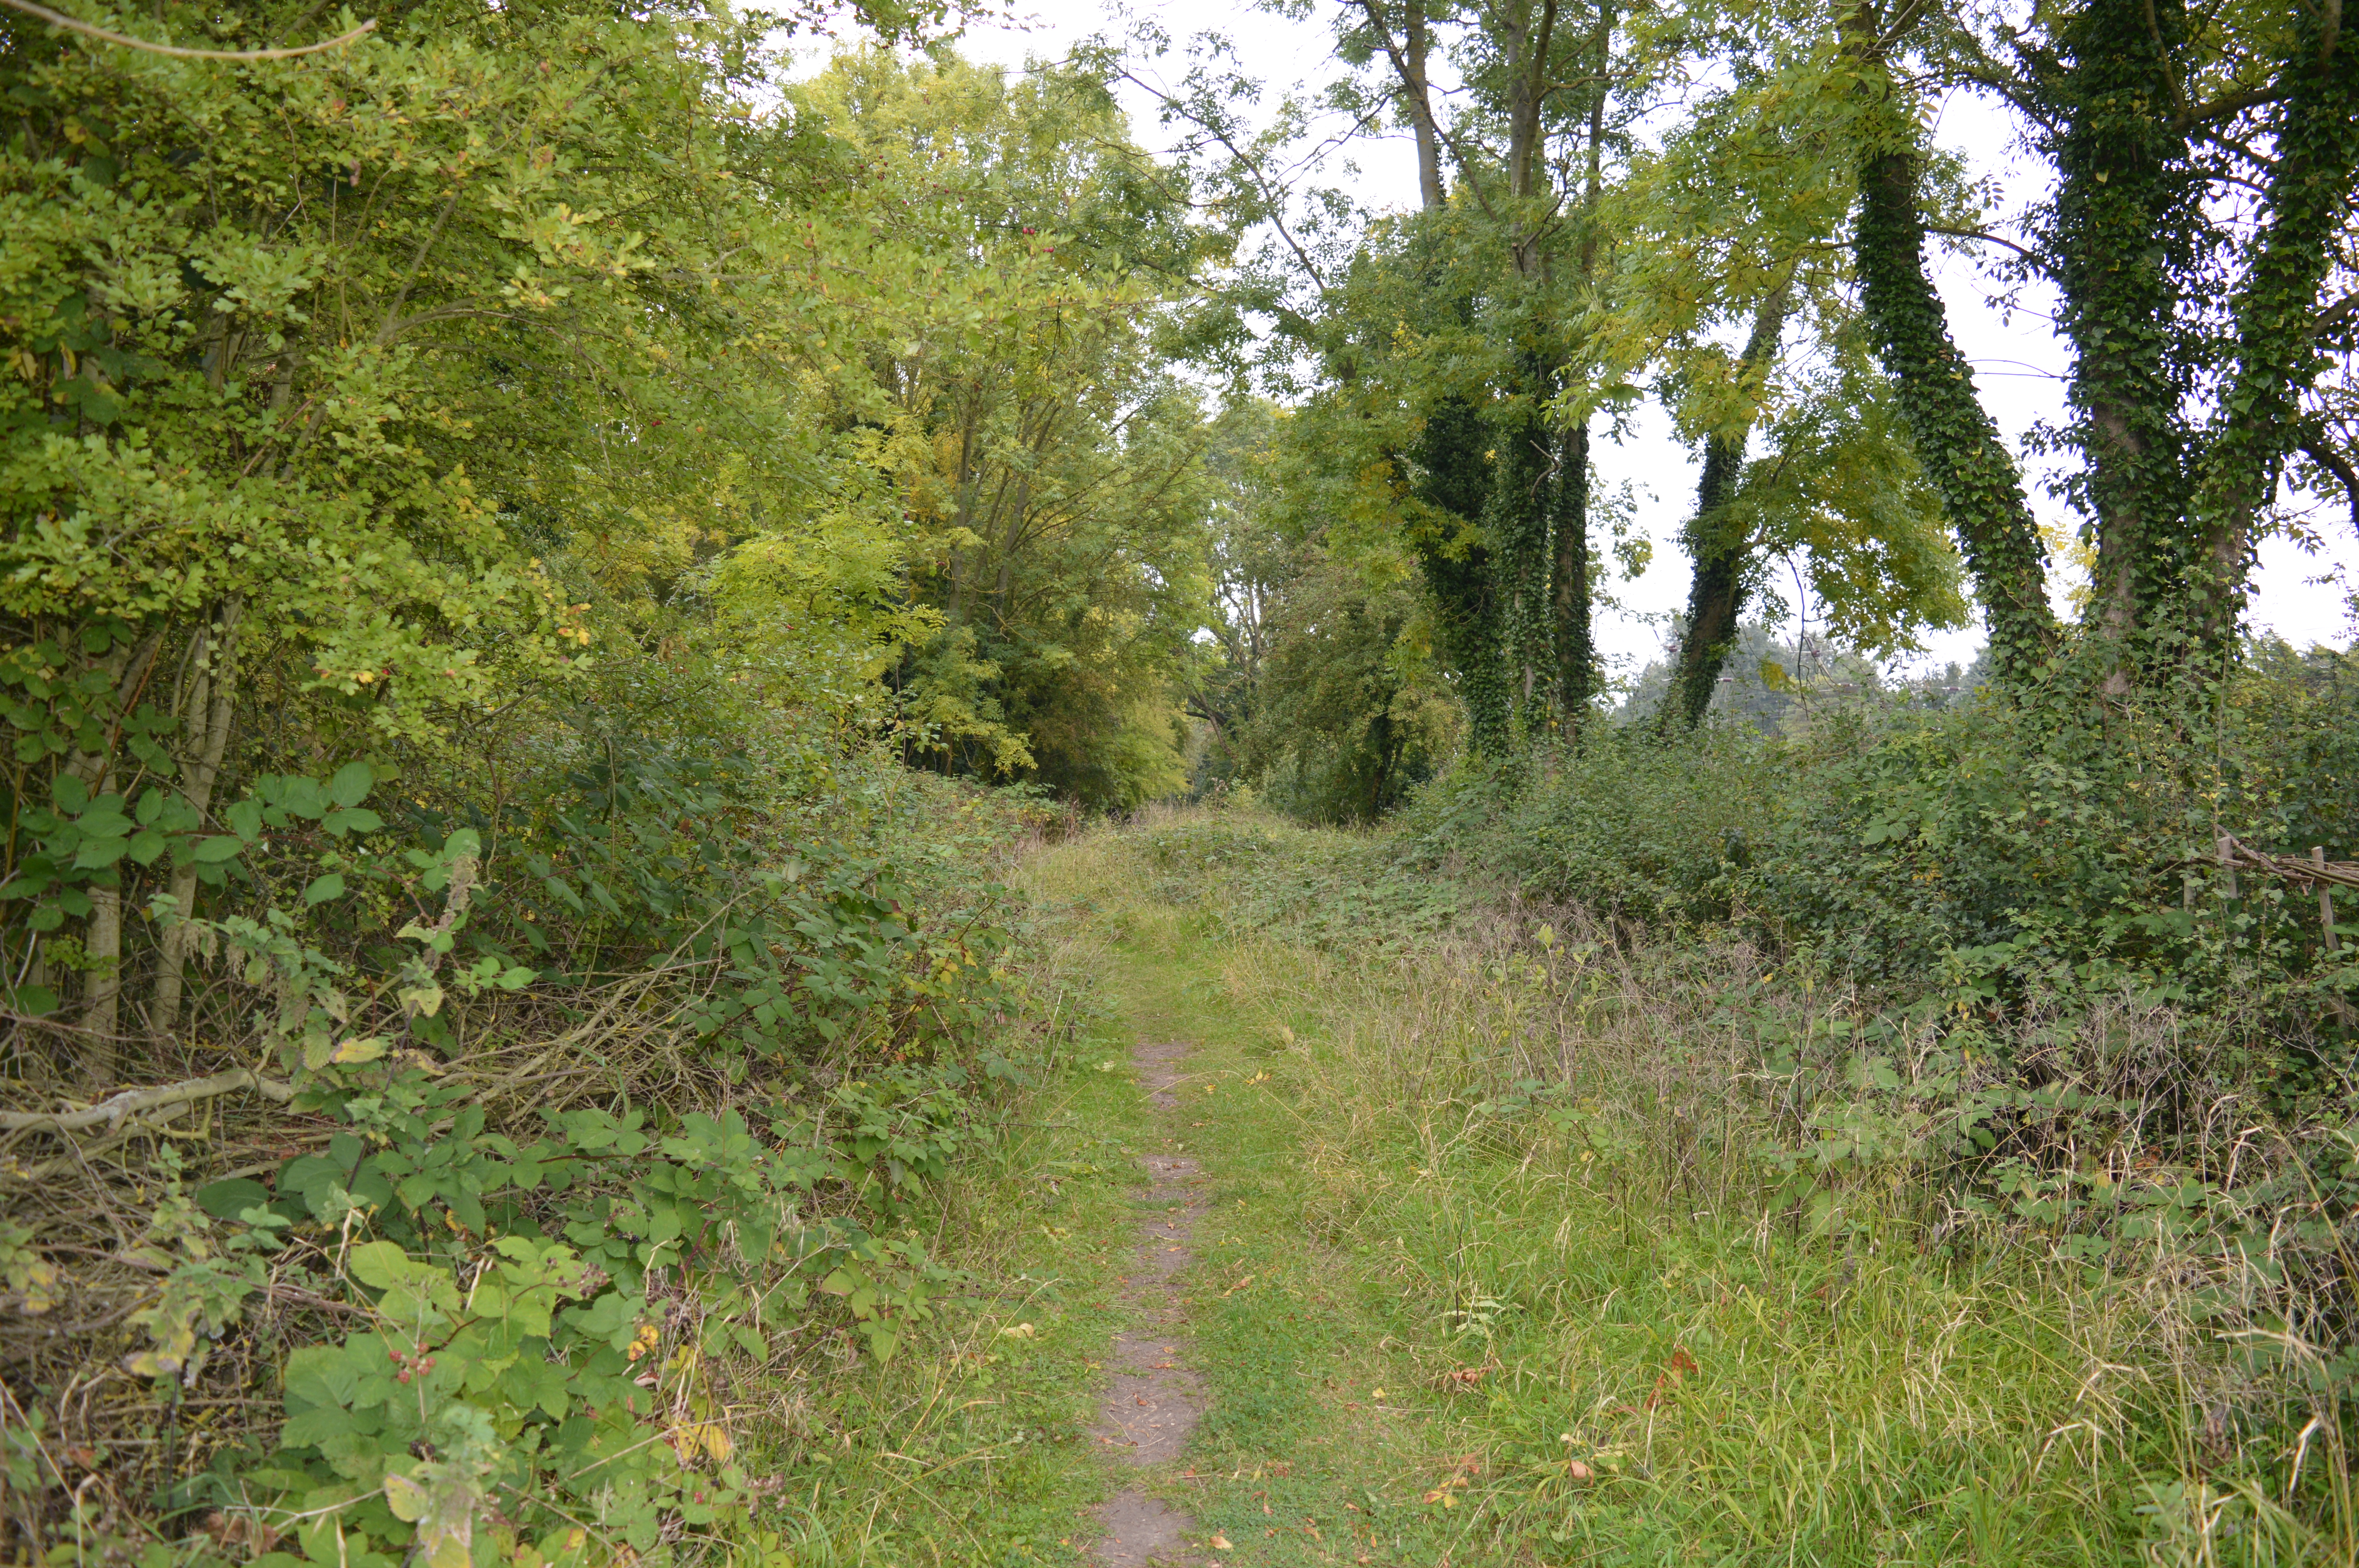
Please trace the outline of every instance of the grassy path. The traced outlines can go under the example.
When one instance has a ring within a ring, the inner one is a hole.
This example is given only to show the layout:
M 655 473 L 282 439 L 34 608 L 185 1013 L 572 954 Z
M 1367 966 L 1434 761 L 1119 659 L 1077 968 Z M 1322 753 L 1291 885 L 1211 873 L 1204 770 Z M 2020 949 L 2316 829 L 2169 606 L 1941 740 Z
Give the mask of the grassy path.
M 1388 873 L 1362 839 L 1201 815 L 1053 849 L 1023 872 L 1093 1009 L 1078 1049 L 940 1226 L 989 1292 L 941 1357 L 876 1379 L 829 1473 L 808 1481 L 811 1527 L 774 1568 L 1416 1564 L 1422 1568 L 1650 1563 L 1912 1565 L 2303 1561 L 2299 1549 L 2208 1557 L 2163 1543 L 2181 1461 L 2154 1413 L 2158 1320 L 2135 1292 L 2086 1293 L 2036 1256 L 1949 1259 L 1880 1212 L 1898 1188 L 1855 1178 L 1823 1225 L 1795 1206 L 1751 1152 L 1781 1130 L 1746 1091 L 1763 1052 L 1729 1024 L 1766 1004 L 1741 957 L 1723 973 L 1679 953 L 1649 973 L 1474 911 L 1448 945 L 1421 940 L 1450 890 Z
M 1102 1451 L 1138 1476 L 1103 1509 L 1093 1560 L 1104 1563 L 1316 1564 L 1468 1562 L 1454 1502 L 1469 1475 L 1417 1390 L 1418 1372 L 1362 1314 L 1363 1294 L 1353 1260 L 1331 1255 L 1307 1232 L 1301 1187 L 1304 1118 L 1286 1060 L 1299 1023 L 1282 1006 L 1245 1009 L 1231 999 L 1221 946 L 1197 934 L 1179 911 L 1101 886 L 1094 914 L 1115 933 L 1098 977 L 1104 1046 L 1131 1048 L 1126 1088 L 1138 1161 L 1156 1184 L 1131 1196 L 1145 1232 L 1117 1281 L 1122 1318 L 1099 1427 Z M 1123 1421 L 1163 1411 L 1158 1433 L 1129 1451 Z M 1156 1360 L 1168 1364 L 1162 1385 L 1147 1388 Z

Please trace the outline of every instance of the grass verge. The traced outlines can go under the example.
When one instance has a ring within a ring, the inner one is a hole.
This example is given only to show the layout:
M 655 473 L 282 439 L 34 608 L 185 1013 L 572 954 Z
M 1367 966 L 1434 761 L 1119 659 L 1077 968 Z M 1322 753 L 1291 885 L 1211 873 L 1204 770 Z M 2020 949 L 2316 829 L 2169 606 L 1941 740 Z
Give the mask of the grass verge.
M 1437 934 L 1449 890 L 1400 878 L 1371 895 L 1369 841 L 1246 818 L 1180 816 L 1049 850 L 1027 878 L 1114 937 L 1102 980 L 1115 1025 L 1196 1042 L 1181 1107 L 1154 1135 L 1202 1159 L 1217 1184 L 1188 1290 L 1213 1405 L 1173 1492 L 1221 1562 L 1262 1563 L 2299 1563 L 2351 1561 L 2341 1414 L 2266 1345 L 2266 1305 L 2189 1234 L 2162 1226 L 2102 1253 L 2019 1211 L 1938 1213 L 1925 1146 L 1909 1142 L 1910 1089 L 1936 1069 L 1929 1045 L 1875 1035 L 1806 983 L 1776 984 L 1742 948 L 1651 952 L 1513 910 L 1464 913 Z M 1298 890 L 1352 876 L 1364 902 L 1356 933 L 1299 912 Z

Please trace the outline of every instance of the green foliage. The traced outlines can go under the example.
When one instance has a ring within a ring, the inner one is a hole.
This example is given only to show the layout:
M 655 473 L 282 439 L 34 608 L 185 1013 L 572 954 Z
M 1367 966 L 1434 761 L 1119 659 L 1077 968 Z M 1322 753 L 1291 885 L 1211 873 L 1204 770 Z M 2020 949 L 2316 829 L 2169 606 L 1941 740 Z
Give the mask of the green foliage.
M 1189 270 L 1186 209 L 1092 139 L 1113 124 L 1086 80 L 986 107 L 928 94 L 996 76 L 869 55 L 839 69 L 910 118 L 852 120 L 821 83 L 766 109 L 776 16 L 423 7 L 386 13 L 353 44 L 288 59 L 201 63 L 1 22 L 0 507 L 11 558 L 0 606 L 0 927 L 10 1112 L 0 1250 L 6 1412 L 0 1547 L 231 1552 L 277 1562 L 658 1561 L 753 1531 L 770 1477 L 745 1465 L 744 1393 L 904 1360 L 962 1278 L 915 1214 L 990 1155 L 1010 1101 L 1038 1080 L 1038 1017 L 994 859 L 1048 812 L 895 766 L 963 722 L 995 764 L 1118 803 L 1178 787 L 1169 676 L 1201 592 L 1196 404 L 1154 362 L 1135 317 L 1155 304 L 1116 250 Z M 1038 469 L 1035 553 L 1017 675 L 962 719 L 947 695 L 987 665 L 969 645 L 932 692 L 900 677 L 955 622 L 928 594 L 940 544 L 930 391 L 903 368 L 946 365 L 961 384 L 1019 379 L 989 428 L 1056 434 L 995 455 L 994 482 Z M 310 13 L 161 11 L 109 25 L 231 46 L 311 31 Z M 978 226 L 962 166 L 1025 210 Z M 56 1390 L 129 1377 L 122 1400 L 69 1414 Z M 1105 202 L 1069 210 L 1066 173 L 1095 154 Z M 64 1294 L 96 1328 L 60 1337 L 42 1321 Z M 20 1416 L 71 1433 L 25 1450 Z M 1076 222 L 1104 244 L 1084 259 L 1057 228 Z M 46 1114 L 123 1091 L 99 1118 Z
M 1206 600 L 1202 419 L 1194 395 L 1157 356 L 1155 329 L 1207 252 L 1179 185 L 1133 146 L 1099 81 L 1068 70 L 1016 80 L 949 57 L 906 65 L 882 50 L 845 55 L 794 95 L 806 113 L 827 123 L 871 175 L 912 196 L 889 216 L 893 235 L 929 260 L 904 299 L 888 300 L 874 324 L 878 449 L 912 524 L 910 592 L 929 622 L 891 671 L 908 719 L 907 756 L 956 773 L 1032 780 L 1094 806 L 1129 807 L 1180 785 L 1169 678 Z
M 1423 607 L 1408 585 L 1397 581 L 1372 588 L 1358 572 L 1313 546 L 1305 547 L 1296 571 L 1277 589 L 1265 626 L 1270 650 L 1259 672 L 1252 717 L 1236 744 L 1241 764 L 1271 804 L 1308 820 L 1371 822 L 1391 809 L 1447 758 L 1459 733 L 1459 708 L 1430 666 L 1420 623 Z
M 321 1150 L 184 1192 L 173 1155 L 136 1261 L 161 1276 L 160 1294 L 132 1318 L 148 1340 L 126 1363 L 140 1377 L 193 1384 L 264 1297 L 338 1306 L 339 1328 L 286 1357 L 286 1423 L 267 1454 L 225 1453 L 178 1493 L 182 1505 L 236 1509 L 304 1550 L 464 1562 L 474 1530 L 553 1563 L 655 1550 L 663 1532 L 742 1525 L 750 1499 L 716 1368 L 769 1361 L 773 1339 L 842 1321 L 880 1362 L 927 1324 L 951 1275 L 898 1223 L 908 1206 L 991 1136 L 987 1109 L 1026 1070 L 995 1047 L 996 1019 L 1025 1005 L 997 961 L 1007 939 L 981 902 L 923 919 L 908 910 L 886 870 L 825 847 L 775 869 L 746 864 L 742 836 L 681 843 L 682 813 L 745 831 L 745 798 L 646 770 L 581 779 L 539 835 L 515 831 L 489 856 L 473 828 L 452 829 L 438 847 L 339 854 L 325 825 L 358 806 L 366 779 L 269 779 L 225 815 L 270 843 L 245 870 L 263 886 L 303 887 L 306 910 L 198 920 L 306 1119 L 336 1129 Z M 681 1067 L 724 1089 L 757 1063 L 770 1086 L 819 1052 L 874 1065 L 825 1089 L 691 1109 L 670 1101 L 599 1105 L 517 1094 L 501 1058 L 519 1051 L 546 1065 L 564 1045 L 517 1033 L 518 1011 L 567 997 L 585 1044 L 620 996 L 669 1031 Z M 504 937 L 538 935 L 543 968 L 511 962 Z M 498 917 L 527 898 L 546 912 Z M 592 832 L 562 806 L 603 818 Z
M 1299 827 L 1281 826 L 1247 807 L 1214 816 L 1195 816 L 1146 829 L 1138 838 L 1144 863 L 1157 874 L 1152 887 L 1158 899 L 1187 907 L 1212 935 L 1238 936 L 1274 932 L 1306 944 L 1343 952 L 1364 945 L 1398 947 L 1449 926 L 1466 903 L 1462 891 L 1444 881 L 1401 865 L 1375 839 L 1355 839 L 1340 848 Z M 1311 857 L 1303 852 L 1313 844 L 1329 852 Z
M 1989 84 L 2023 112 L 2056 174 L 2032 237 L 2009 270 L 2055 280 L 2060 328 L 2072 345 L 2071 423 L 2046 436 L 2082 460 L 2068 484 L 2095 552 L 2095 580 L 2071 663 L 2112 696 L 2144 682 L 2164 690 L 2192 661 L 2216 678 L 2233 659 L 2254 545 L 2272 524 L 2279 476 L 2292 450 L 2334 446 L 2307 410 L 2312 387 L 2347 347 L 2317 337 L 2341 308 L 2330 298 L 2332 258 L 2348 242 L 2359 145 L 2345 114 L 2354 59 L 2332 20 L 2094 1 L 2041 12 L 2032 38 L 1962 18 L 1919 28 L 1861 4 L 1828 24 L 1806 20 L 1788 58 L 1832 63 L 1819 81 L 1854 108 L 1859 209 L 1854 242 L 1864 313 L 1930 477 L 1940 491 L 1989 611 L 2001 677 L 2028 683 L 2060 637 L 2045 597 L 2045 567 L 2013 461 L 1977 397 L 1925 269 L 1926 221 L 1919 205 L 1920 132 L 1902 64 L 1912 54 L 1930 78 Z M 2212 157 L 2212 124 L 2245 125 L 2233 169 Z M 2259 195 L 2234 214 L 2219 206 L 2230 189 Z
M 2223 1028 L 2260 1028 L 2278 1063 L 2298 1065 L 2319 1044 L 2323 1003 L 2350 984 L 2348 959 L 2326 953 L 2313 898 L 2295 889 L 2245 881 L 2232 893 L 2214 850 L 2220 834 L 2306 858 L 2312 844 L 2340 857 L 2359 836 L 2349 808 L 2353 686 L 2349 656 L 2261 645 L 2208 730 L 2188 735 L 2159 720 L 2079 724 L 2060 696 L 2049 704 L 1923 704 L 1905 694 L 1834 703 L 1774 738 L 1718 726 L 1671 747 L 1631 729 L 1600 736 L 1543 773 L 1455 773 L 1423 793 L 1403 824 L 1421 860 L 1467 854 L 1544 898 L 1571 900 L 1639 922 L 1691 929 L 1733 927 L 1799 954 L 1888 1002 L 2006 1017 L 2027 1005 L 2082 1009 L 2124 995 L 2216 1013 Z

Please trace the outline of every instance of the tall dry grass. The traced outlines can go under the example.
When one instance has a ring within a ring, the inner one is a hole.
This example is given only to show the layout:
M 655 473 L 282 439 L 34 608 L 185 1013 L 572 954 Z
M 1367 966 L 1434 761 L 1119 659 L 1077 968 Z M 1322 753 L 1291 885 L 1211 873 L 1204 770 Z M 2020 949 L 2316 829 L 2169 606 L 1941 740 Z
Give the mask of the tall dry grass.
M 2234 1020 L 2191 1020 L 2125 1000 L 2082 1015 L 1966 1027 L 1958 1017 L 1879 1018 L 1822 976 L 1773 973 L 1741 942 L 1669 943 L 1571 911 L 1495 903 L 1440 939 L 1378 952 L 1224 921 L 1284 860 L 1328 853 L 1324 835 L 1177 816 L 1129 835 L 1088 845 L 1099 885 L 1154 890 L 1219 942 L 1229 996 L 1273 1018 L 1300 1105 L 1306 1218 L 1319 1238 L 1357 1267 L 1433 1390 L 1489 1434 L 1491 1528 L 1499 1541 L 1630 1560 L 2234 1563 L 2359 1562 L 2349 1447 L 2349 1134 L 2336 1125 L 2282 1126 L 2240 1072 Z M 1226 833 L 1257 853 L 1205 852 Z

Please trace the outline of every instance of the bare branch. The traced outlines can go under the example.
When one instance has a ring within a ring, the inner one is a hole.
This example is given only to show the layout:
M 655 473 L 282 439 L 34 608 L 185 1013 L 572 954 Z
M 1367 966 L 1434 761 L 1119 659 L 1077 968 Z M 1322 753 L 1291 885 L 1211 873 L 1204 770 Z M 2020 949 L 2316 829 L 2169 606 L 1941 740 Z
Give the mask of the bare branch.
M 54 1113 L 0 1112 L 0 1131 L 77 1131 L 103 1123 L 114 1124 L 136 1113 L 180 1105 L 249 1087 L 278 1104 L 286 1104 L 294 1094 L 291 1086 L 263 1078 L 247 1069 L 238 1068 L 201 1079 L 146 1089 L 127 1089 L 82 1110 Z
M 0 4 L 54 26 L 106 43 L 172 58 L 235 62 L 265 61 L 294 58 L 342 48 L 374 31 L 379 24 L 373 18 L 335 38 L 305 46 L 252 50 L 222 50 L 183 48 L 156 43 L 92 26 L 27 0 L 0 0 Z
M 2001 246 L 2015 253 L 2046 276 L 2054 276 L 2043 258 L 2030 249 L 2002 236 L 1979 229 L 1950 227 L 1928 222 L 1924 226 L 1927 232 L 1964 239 L 1982 241 Z

